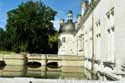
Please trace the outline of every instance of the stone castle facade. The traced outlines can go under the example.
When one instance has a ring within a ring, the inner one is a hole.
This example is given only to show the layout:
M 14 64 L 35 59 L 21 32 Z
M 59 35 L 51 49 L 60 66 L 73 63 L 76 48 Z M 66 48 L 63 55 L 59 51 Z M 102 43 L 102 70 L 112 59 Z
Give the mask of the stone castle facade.
M 114 71 L 119 71 L 123 72 L 125 71 L 124 66 L 125 68 L 125 35 L 125 22 L 125 0 L 89 0 L 89 2 L 86 2 L 86 1 L 81 4 L 81 15 L 78 15 L 78 18 L 76 22 L 73 22 L 72 17 L 73 19 L 73 15 L 72 11 L 69 11 L 67 14 L 68 18 L 67 22 L 64 22 L 63 18 L 60 22 L 60 27 L 59 44 L 59 48 L 58 55 L 67 55 L 84 56 L 85 58 L 85 67 L 88 67 L 86 68 L 91 69 L 92 65 L 92 58 L 94 59 L 95 63 L 94 62 L 94 67 L 95 71 L 105 70 Z

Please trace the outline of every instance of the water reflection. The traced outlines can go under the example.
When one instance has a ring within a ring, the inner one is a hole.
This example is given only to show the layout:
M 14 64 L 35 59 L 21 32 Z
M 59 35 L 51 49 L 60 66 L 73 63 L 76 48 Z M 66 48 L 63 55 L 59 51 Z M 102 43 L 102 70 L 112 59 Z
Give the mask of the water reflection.
M 87 70 L 82 67 L 63 67 L 57 68 L 53 69 L 55 68 L 51 68 L 44 66 L 42 66 L 38 68 L 33 68 L 25 66 L 8 66 L 10 65 L 6 66 L 2 69 L 0 69 L 0 77 L 29 77 L 42 78 L 57 79 L 57 78 L 62 79 L 86 79 L 84 80 L 92 79 L 92 77 L 91 73 L 87 71 Z

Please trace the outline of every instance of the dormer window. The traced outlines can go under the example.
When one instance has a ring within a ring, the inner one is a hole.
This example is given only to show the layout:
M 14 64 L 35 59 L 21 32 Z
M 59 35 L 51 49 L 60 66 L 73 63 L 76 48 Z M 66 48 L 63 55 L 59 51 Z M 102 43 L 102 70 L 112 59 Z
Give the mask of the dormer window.
M 112 8 L 111 11 L 112 16 L 114 16 L 114 8 Z

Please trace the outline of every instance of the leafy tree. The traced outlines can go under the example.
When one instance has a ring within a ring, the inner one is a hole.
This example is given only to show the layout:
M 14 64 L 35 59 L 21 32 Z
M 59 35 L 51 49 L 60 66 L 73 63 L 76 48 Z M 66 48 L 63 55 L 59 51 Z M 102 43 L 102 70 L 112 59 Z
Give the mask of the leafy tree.
M 4 40 L 3 36 L 4 38 L 4 31 L 1 27 L 0 29 L 0 50 L 4 50 L 5 48 L 3 40 L 4 42 Z M 3 48 L 3 46 L 4 46 L 4 47 Z
M 51 45 L 56 43 L 51 43 L 50 36 L 53 38 L 54 37 L 50 35 L 54 35 L 56 31 L 55 30 L 53 26 L 52 20 L 54 20 L 54 18 L 57 12 L 55 11 L 51 8 L 47 6 L 40 1 L 34 2 L 32 0 L 25 2 L 20 5 L 15 9 L 11 10 L 7 13 L 8 17 L 7 22 L 6 37 L 8 46 L 7 44 L 7 50 L 12 50 L 18 52 L 22 52 L 39 53 L 50 53 L 50 48 L 53 48 L 53 45 Z M 56 39 L 52 41 L 58 42 L 56 40 Z M 57 49 L 54 50 L 57 51 Z
M 14 39 L 15 41 L 14 37 L 15 38 L 14 30 L 10 30 L 6 31 L 2 29 L 4 28 L 0 28 L 0 51 L 11 51 L 13 44 L 14 46 Z
M 57 51 L 58 47 L 58 32 L 54 32 L 56 33 L 53 35 L 49 35 L 49 43 L 48 41 L 49 47 L 49 52 L 54 54 L 57 53 L 58 49 Z

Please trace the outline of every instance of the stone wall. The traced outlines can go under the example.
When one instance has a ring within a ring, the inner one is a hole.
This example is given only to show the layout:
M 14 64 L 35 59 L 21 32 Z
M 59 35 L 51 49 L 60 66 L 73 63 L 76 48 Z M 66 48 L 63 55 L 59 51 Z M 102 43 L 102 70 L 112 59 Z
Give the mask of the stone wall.
M 121 65 L 125 64 L 125 35 L 124 37 L 125 33 L 125 7 L 124 3 L 125 5 L 125 0 L 115 0 L 115 52 L 114 50 L 115 54 L 114 52 L 117 62 L 119 63 L 117 64 L 123 64 Z

